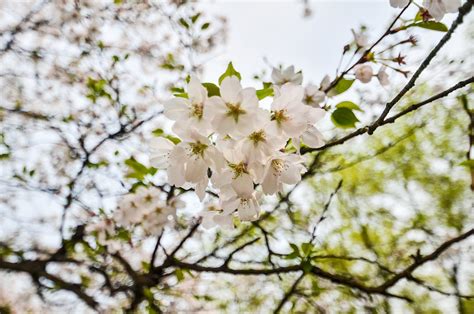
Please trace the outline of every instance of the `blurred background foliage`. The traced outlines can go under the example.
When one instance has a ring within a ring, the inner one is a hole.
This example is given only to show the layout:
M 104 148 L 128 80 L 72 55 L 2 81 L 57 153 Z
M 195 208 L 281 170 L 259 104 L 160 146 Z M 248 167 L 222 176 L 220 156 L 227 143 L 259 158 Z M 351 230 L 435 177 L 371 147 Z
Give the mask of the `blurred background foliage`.
M 225 17 L 208 17 L 186 1 L 146 2 L 77 2 L 59 1 L 53 4 L 45 1 L 40 15 L 26 16 L 16 29 L 6 25 L 0 53 L 0 163 L 1 203 L 0 260 L 17 261 L 47 257 L 65 243 L 57 231 L 64 208 L 70 220 L 67 229 L 72 237 L 74 227 L 104 216 L 115 206 L 112 200 L 125 193 L 133 184 L 163 174 L 135 158 L 136 152 L 147 153 L 143 146 L 154 134 L 162 137 L 166 125 L 156 104 L 182 85 L 188 72 L 201 72 L 214 47 L 225 42 Z M 430 253 L 442 243 L 473 227 L 473 190 L 472 145 L 474 102 L 471 86 L 406 115 L 392 124 L 381 127 L 372 135 L 363 135 L 340 146 L 309 154 L 309 163 L 314 166 L 301 185 L 278 198 L 267 198 L 261 220 L 251 223 L 242 223 L 233 231 L 199 229 L 175 257 L 180 260 L 197 260 L 211 266 L 220 264 L 239 247 L 251 241 L 257 241 L 234 254 L 230 266 L 241 269 L 306 264 L 369 286 L 380 285 L 424 255 Z M 266 313 L 276 310 L 298 313 L 474 313 L 474 300 L 458 295 L 474 295 L 473 241 L 469 239 L 396 284 L 391 291 L 414 302 L 368 294 L 304 272 L 276 275 L 242 276 L 220 273 L 204 273 L 174 266 L 160 283 L 143 290 L 143 301 L 135 311 L 155 313 L 154 303 L 170 312 L 195 312 Z M 3 272 L 0 277 L 0 313 L 88 312 L 88 308 L 65 302 L 72 296 L 57 294 L 62 286 L 31 280 L 18 274 Z M 418 84 L 397 107 L 399 111 L 448 87 L 452 76 L 472 75 L 472 47 L 466 47 L 465 58 L 457 60 L 441 59 L 431 71 L 444 70 L 450 79 Z M 84 259 L 87 265 L 102 266 L 114 283 L 126 286 L 132 282 L 123 268 L 105 249 L 90 239 L 66 247 L 67 257 Z M 74 281 L 104 299 L 105 312 L 118 313 L 128 305 L 127 295 L 109 295 L 93 284 L 95 277 L 80 267 L 55 265 L 47 269 Z M 157 235 L 138 235 L 129 230 L 122 230 L 116 235 L 124 241 L 122 251 L 139 274 L 146 273 L 150 267 L 148 260 Z M 371 120 L 384 104 L 373 96 L 377 90 L 357 90 L 365 120 Z M 173 248 L 185 234 L 192 220 L 187 213 L 178 216 L 178 224 L 169 230 L 165 245 Z M 10 282 L 24 282 L 9 291 Z M 35 297 L 36 287 L 42 292 L 41 299 Z M 42 198 L 35 193 L 45 193 L 52 198 Z M 340 132 L 332 130 L 328 133 L 335 138 Z M 115 33 L 109 29 L 127 30 Z

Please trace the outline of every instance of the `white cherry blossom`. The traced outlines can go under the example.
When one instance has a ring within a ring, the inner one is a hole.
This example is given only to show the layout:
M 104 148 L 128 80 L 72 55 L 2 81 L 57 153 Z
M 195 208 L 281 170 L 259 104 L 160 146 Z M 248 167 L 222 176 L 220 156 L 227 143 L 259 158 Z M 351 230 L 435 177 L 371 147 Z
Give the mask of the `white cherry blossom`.
M 303 101 L 305 104 L 311 106 L 311 107 L 320 108 L 320 104 L 325 101 L 326 97 L 326 94 L 322 91 L 316 85 L 312 84 L 308 84 L 305 89 L 305 93 Z
M 288 154 L 279 153 L 269 159 L 265 169 L 262 184 L 263 192 L 266 194 L 274 194 L 282 191 L 283 183 L 291 185 L 298 183 L 301 179 L 301 175 L 306 170 L 303 164 L 303 159 L 300 155 L 292 154 L 288 155 Z
M 363 83 L 369 83 L 371 80 L 373 76 L 373 71 L 372 67 L 368 64 L 360 64 L 355 67 L 355 75 L 356 79 L 357 79 Z
M 174 121 L 179 121 L 179 123 L 175 123 L 172 130 L 179 135 L 185 133 L 187 128 L 193 128 L 197 130 L 202 134 L 207 136 L 211 130 L 210 121 L 211 116 L 209 111 L 206 107 L 207 95 L 207 91 L 196 77 L 192 76 L 187 86 L 187 92 L 188 98 L 176 97 L 164 103 L 164 115 L 168 118 Z
M 171 222 L 170 218 L 175 217 L 177 208 L 184 207 L 184 203 L 177 199 L 166 200 L 159 189 L 153 187 L 149 188 L 144 186 L 139 186 L 135 191 L 126 195 L 120 200 L 119 205 L 114 214 L 114 220 L 121 226 L 128 228 L 140 222 L 140 225 L 147 234 L 156 234 L 167 224 Z
M 216 226 L 219 226 L 225 229 L 229 230 L 234 229 L 233 216 L 231 213 L 224 213 L 223 209 L 218 206 L 214 204 L 208 204 L 205 208 L 200 214 L 202 218 L 202 222 L 201 225 L 206 229 L 210 229 Z
M 427 9 L 429 13 L 435 20 L 439 21 L 443 18 L 446 13 L 454 13 L 458 11 L 458 9 L 461 5 L 461 0 L 424 0 L 423 2 L 423 6 Z
M 302 84 L 303 76 L 301 71 L 295 73 L 295 69 L 294 66 L 290 66 L 286 68 L 281 70 L 280 70 L 276 68 L 273 68 L 271 76 L 272 78 L 273 83 L 278 86 L 283 85 L 287 83 L 292 83 L 298 85 Z
M 255 171 L 255 165 L 250 166 L 249 158 L 239 149 L 225 150 L 223 153 L 227 162 L 227 164 L 222 171 L 216 172 L 213 176 L 213 182 L 216 187 L 221 189 L 221 197 L 225 199 L 234 196 L 235 194 L 244 195 L 248 195 L 252 193 L 254 189 L 254 178 L 258 178 L 258 174 Z
M 258 219 L 260 215 L 260 207 L 256 192 L 249 194 L 243 193 L 239 193 L 233 197 L 229 199 L 222 202 L 222 206 L 224 210 L 224 213 L 230 213 L 236 211 L 239 217 L 242 221 L 254 221 Z
M 277 134 L 281 134 L 288 137 L 299 137 L 305 130 L 307 126 L 306 120 L 306 116 L 309 106 L 304 105 L 303 101 L 304 93 L 304 89 L 302 86 L 291 84 L 286 84 L 275 91 L 275 97 L 271 106 L 273 125 L 272 127 L 276 130 Z
M 261 162 L 276 151 L 282 149 L 286 144 L 287 140 L 286 138 L 275 133 L 271 126 L 270 113 L 265 114 L 265 119 L 258 126 L 254 128 L 250 134 L 240 140 L 237 145 L 244 155 L 248 156 L 248 160 L 250 164 Z
M 209 108 L 212 116 L 212 126 L 218 133 L 236 138 L 244 136 L 248 134 L 256 122 L 256 118 L 258 109 L 258 100 L 255 88 L 247 88 L 243 89 L 237 76 L 226 77 L 222 82 L 220 90 L 221 96 L 214 96 L 208 99 L 205 106 Z

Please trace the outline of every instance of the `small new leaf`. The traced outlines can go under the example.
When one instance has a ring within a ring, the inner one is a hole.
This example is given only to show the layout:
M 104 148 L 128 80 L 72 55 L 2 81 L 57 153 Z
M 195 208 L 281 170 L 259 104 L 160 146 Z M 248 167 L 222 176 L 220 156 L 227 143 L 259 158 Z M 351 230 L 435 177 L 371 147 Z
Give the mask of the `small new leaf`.
M 402 31 L 411 27 L 418 27 L 436 31 L 444 32 L 448 32 L 448 27 L 444 24 L 440 22 L 432 21 L 420 21 L 422 22 L 417 22 L 406 25 L 401 28 Z
M 359 106 L 354 103 L 350 101 L 345 101 L 338 103 L 336 106 L 336 108 L 347 108 L 353 110 L 355 110 L 363 112 L 363 111 Z
M 331 114 L 331 119 L 335 125 L 336 126 L 342 128 L 351 128 L 355 127 L 356 122 L 359 122 L 358 118 L 355 115 L 351 109 L 347 108 L 338 108 Z
M 148 175 L 154 175 L 157 171 L 157 169 L 153 167 L 147 167 L 136 160 L 136 159 L 132 157 L 126 160 L 125 159 L 125 164 L 129 167 L 129 171 L 127 175 L 128 178 L 134 178 L 141 181 L 144 180 L 145 176 Z
M 329 96 L 333 96 L 341 94 L 349 89 L 352 85 L 355 80 L 347 79 L 340 79 L 339 81 L 328 93 Z
M 267 97 L 270 97 L 274 95 L 274 91 L 270 84 L 270 86 L 265 86 L 265 82 L 264 84 L 264 88 L 261 89 L 256 91 L 256 94 L 259 100 L 261 100 Z
M 419 27 L 432 30 L 443 32 L 447 32 L 448 31 L 448 27 L 444 24 L 440 22 L 432 21 L 425 21 L 427 22 L 415 23 L 413 26 Z
M 202 83 L 202 85 L 206 88 L 208 93 L 208 97 L 216 96 L 220 96 L 220 90 L 218 86 L 212 83 Z
M 189 25 L 184 18 L 180 18 L 179 21 L 180 24 L 187 29 L 189 28 Z
M 240 81 L 241 79 L 241 75 L 238 71 L 237 72 L 233 66 L 232 62 L 229 62 L 229 63 L 226 70 L 219 78 L 219 85 L 221 84 L 224 79 L 225 78 L 231 76 L 237 76 Z

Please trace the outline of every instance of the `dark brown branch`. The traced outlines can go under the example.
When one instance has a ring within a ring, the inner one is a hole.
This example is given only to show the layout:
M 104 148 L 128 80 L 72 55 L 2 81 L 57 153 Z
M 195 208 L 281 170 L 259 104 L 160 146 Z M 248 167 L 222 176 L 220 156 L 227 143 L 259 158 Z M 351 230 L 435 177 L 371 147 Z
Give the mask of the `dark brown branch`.
M 377 127 L 382 123 L 390 111 L 415 84 L 417 80 L 421 74 L 428 66 L 432 60 L 438 53 L 443 46 L 447 43 L 458 26 L 462 24 L 464 18 L 470 11 L 474 3 L 474 0 L 468 0 L 464 5 L 459 8 L 459 13 L 456 19 L 453 23 L 448 31 L 428 55 L 421 64 L 413 75 L 409 81 L 399 93 L 388 103 L 386 105 L 384 110 L 375 123 L 369 128 L 368 133 L 372 134 Z
M 302 273 L 295 281 L 290 288 L 285 294 L 282 299 L 279 303 L 277 307 L 274 311 L 275 314 L 280 313 L 281 310 L 285 304 L 290 298 L 294 293 L 296 290 L 298 285 L 304 277 L 306 273 Z
M 238 252 L 242 250 L 246 247 L 251 245 L 258 241 L 260 238 L 256 237 L 258 238 L 256 238 L 241 245 L 232 251 L 225 260 L 224 263 L 225 266 L 227 266 L 232 259 L 234 255 Z
M 64 280 L 54 275 L 50 274 L 45 270 L 47 265 L 48 261 L 36 260 L 30 260 L 18 262 L 8 262 L 0 259 L 0 269 L 16 272 L 21 272 L 28 273 L 35 282 L 39 282 L 39 278 L 44 278 L 49 280 L 59 287 L 61 289 L 69 291 L 73 293 L 80 299 L 90 307 L 94 309 L 99 305 L 95 299 L 84 292 L 81 285 L 67 282 Z
M 432 253 L 422 257 L 417 257 L 413 263 L 402 271 L 398 273 L 377 288 L 379 290 L 385 290 L 391 287 L 395 284 L 402 279 L 406 278 L 411 275 L 413 271 L 427 262 L 434 260 L 454 244 L 462 241 L 466 239 L 474 234 L 474 228 L 452 239 L 447 241 L 442 244 L 434 251 Z
M 451 93 L 470 84 L 474 82 L 474 76 L 467 79 L 459 82 L 450 88 L 431 97 L 419 103 L 413 105 L 395 115 L 380 122 L 375 122 L 369 126 L 362 127 L 351 133 L 339 139 L 330 142 L 318 148 L 302 148 L 300 153 L 306 153 L 314 151 L 319 151 L 342 144 L 351 139 L 363 134 L 368 133 L 369 129 L 374 130 L 383 125 L 395 122 L 399 118 L 409 113 L 418 109 L 423 106 L 431 103 L 437 100 L 447 96 Z

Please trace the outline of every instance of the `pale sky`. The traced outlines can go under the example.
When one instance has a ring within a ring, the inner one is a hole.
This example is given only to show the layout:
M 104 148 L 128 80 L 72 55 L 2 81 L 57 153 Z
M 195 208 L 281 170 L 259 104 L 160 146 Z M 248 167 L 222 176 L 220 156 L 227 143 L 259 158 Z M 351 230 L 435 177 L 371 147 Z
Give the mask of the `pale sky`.
M 265 67 L 264 56 L 273 65 L 283 64 L 288 65 L 294 64 L 297 69 L 303 69 L 306 82 L 311 81 L 317 84 L 326 73 L 333 76 L 339 60 L 342 47 L 352 39 L 351 28 L 357 29 L 362 24 L 368 26 L 372 41 L 382 33 L 400 9 L 391 8 L 388 0 L 359 1 L 355 0 L 339 0 L 311 1 L 312 17 L 302 18 L 304 10 L 303 2 L 296 0 L 264 1 L 240 1 L 218 0 L 216 1 L 207 1 L 202 5 L 208 13 L 224 15 L 228 20 L 229 31 L 227 44 L 216 53 L 216 57 L 208 60 L 205 79 L 213 81 L 224 71 L 228 62 L 232 61 L 245 78 L 250 78 Z M 443 33 L 416 28 L 415 32 L 420 42 L 420 53 L 427 53 L 426 48 L 433 46 L 442 37 Z M 443 51 L 452 53 L 461 50 L 465 41 L 462 33 L 466 27 L 460 27 L 451 43 Z M 449 26 L 456 14 L 448 14 L 442 21 Z M 411 10 L 406 16 L 414 16 L 416 10 Z M 413 59 L 418 55 L 411 55 Z

